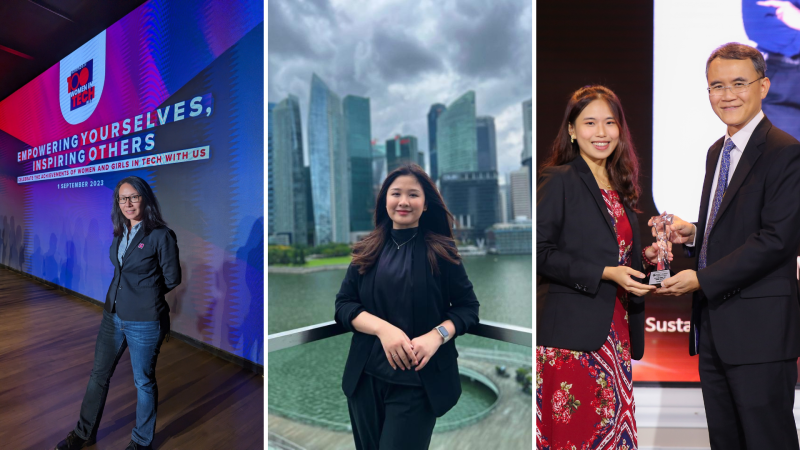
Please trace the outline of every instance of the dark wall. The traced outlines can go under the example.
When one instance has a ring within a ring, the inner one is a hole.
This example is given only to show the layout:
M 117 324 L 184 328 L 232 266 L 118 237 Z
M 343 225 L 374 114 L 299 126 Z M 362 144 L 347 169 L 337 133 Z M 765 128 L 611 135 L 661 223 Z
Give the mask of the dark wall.
M 602 84 L 613 90 L 621 100 L 639 157 L 641 196 L 639 221 L 643 226 L 652 215 L 657 214 L 652 198 L 653 42 L 653 3 L 645 1 L 609 1 L 605 2 L 575 0 L 567 2 L 537 2 L 536 83 L 536 168 L 548 157 L 570 94 L 580 87 L 589 84 Z M 688 268 L 688 261 L 681 260 L 682 252 L 678 249 L 674 269 Z M 649 230 L 645 227 L 641 232 L 644 245 L 652 241 Z

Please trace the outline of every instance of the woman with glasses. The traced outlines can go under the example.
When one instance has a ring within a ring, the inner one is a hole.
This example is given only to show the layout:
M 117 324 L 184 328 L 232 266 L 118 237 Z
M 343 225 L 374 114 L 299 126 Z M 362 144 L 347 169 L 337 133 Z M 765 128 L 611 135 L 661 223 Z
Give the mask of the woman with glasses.
M 115 268 L 114 276 L 108 291 L 96 344 L 93 369 L 81 407 L 79 420 L 74 430 L 56 446 L 56 450 L 74 450 L 94 445 L 108 391 L 109 381 L 125 349 L 129 348 L 134 380 L 137 391 L 136 424 L 126 450 L 151 449 L 155 430 L 158 392 L 155 374 L 156 363 L 162 341 L 169 331 L 169 309 L 164 295 L 181 283 L 181 272 L 176 235 L 166 224 L 162 217 L 158 201 L 148 183 L 139 177 L 131 176 L 120 181 L 114 191 L 111 217 L 114 229 L 114 238 L 110 250 L 110 259 Z
M 632 386 L 632 359 L 641 359 L 644 349 L 644 295 L 656 289 L 635 279 L 645 278 L 643 261 L 657 263 L 657 245 L 649 246 L 643 253 L 635 207 L 639 197 L 637 158 L 619 99 L 611 90 L 602 86 L 587 86 L 573 93 L 568 103 L 550 158 L 543 166 L 537 185 L 537 307 L 536 366 L 537 448 L 637 449 Z
M 395 169 L 384 181 L 377 199 L 374 220 L 376 229 L 353 247 L 353 257 L 335 301 L 335 321 L 353 334 L 343 377 L 343 389 L 347 399 L 356 448 L 360 450 L 419 450 L 428 448 L 436 420 L 455 405 L 461 393 L 455 337 L 463 334 L 478 321 L 479 304 L 455 246 L 452 230 L 453 219 L 434 183 L 418 165 L 412 164 Z

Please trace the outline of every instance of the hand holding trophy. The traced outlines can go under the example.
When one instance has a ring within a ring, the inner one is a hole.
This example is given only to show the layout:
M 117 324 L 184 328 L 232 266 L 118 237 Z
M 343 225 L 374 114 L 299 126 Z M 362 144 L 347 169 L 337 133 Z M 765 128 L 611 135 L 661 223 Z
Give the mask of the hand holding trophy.
M 653 217 L 652 222 L 656 235 L 656 240 L 658 248 L 657 265 L 656 270 L 650 273 L 649 284 L 661 287 L 661 282 L 671 276 L 671 272 L 669 268 L 668 254 L 669 250 L 668 244 L 671 232 L 669 227 L 673 222 L 673 215 L 664 212 L 659 216 Z

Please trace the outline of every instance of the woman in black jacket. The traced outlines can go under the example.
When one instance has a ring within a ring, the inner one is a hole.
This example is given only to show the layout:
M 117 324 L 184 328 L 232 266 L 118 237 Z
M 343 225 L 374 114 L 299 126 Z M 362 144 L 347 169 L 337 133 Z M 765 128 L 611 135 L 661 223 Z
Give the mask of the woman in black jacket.
M 343 377 L 343 389 L 347 398 L 356 448 L 360 450 L 427 449 L 436 420 L 455 405 L 461 393 L 456 357 L 455 336 L 461 335 L 478 322 L 478 303 L 455 246 L 452 231 L 453 218 L 433 182 L 418 165 L 412 164 L 395 169 L 384 181 L 376 202 L 375 230 L 354 246 L 353 259 L 336 297 L 335 321 L 354 333 Z
M 129 348 L 135 386 L 137 390 L 136 424 L 126 450 L 151 449 L 155 430 L 158 396 L 155 369 L 161 344 L 169 329 L 169 309 L 164 295 L 181 283 L 181 271 L 176 236 L 167 226 L 162 218 L 159 204 L 152 190 L 145 180 L 132 176 L 122 179 L 117 185 L 113 194 L 112 219 L 115 237 L 110 248 L 110 259 L 115 268 L 114 277 L 108 291 L 96 344 L 93 369 L 81 407 L 79 420 L 74 430 L 56 446 L 56 450 L 75 450 L 94 445 L 108 392 L 110 379 L 125 349 Z
M 537 184 L 537 348 L 537 448 L 572 447 L 598 449 L 637 448 L 636 429 L 633 407 L 631 359 L 641 359 L 644 349 L 644 295 L 656 289 L 633 278 L 645 278 L 645 262 L 655 262 L 658 255 L 655 244 L 642 251 L 635 207 L 639 196 L 637 159 L 619 98 L 610 90 L 601 86 L 587 86 L 576 91 L 569 101 L 550 159 L 545 163 Z

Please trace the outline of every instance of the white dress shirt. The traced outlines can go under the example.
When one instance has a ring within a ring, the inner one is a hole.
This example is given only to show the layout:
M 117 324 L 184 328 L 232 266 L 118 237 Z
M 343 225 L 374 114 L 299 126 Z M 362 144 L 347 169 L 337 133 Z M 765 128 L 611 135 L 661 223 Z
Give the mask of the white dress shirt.
M 729 185 L 731 180 L 743 152 L 752 135 L 754 130 L 764 117 L 763 111 L 759 111 L 757 115 L 740 130 L 732 136 L 728 135 L 727 130 L 723 144 L 723 148 L 728 138 L 732 139 L 734 146 L 730 153 L 730 165 L 727 181 Z M 711 214 L 713 211 L 713 203 L 718 183 L 719 173 L 724 152 L 721 151 L 717 162 L 712 185 L 709 197 L 708 215 L 706 219 L 706 229 L 709 223 Z M 691 247 L 695 246 L 697 236 L 695 226 L 695 239 L 691 244 L 686 243 L 687 246 Z

